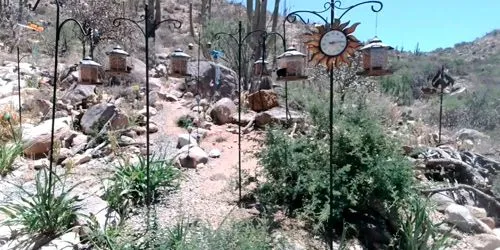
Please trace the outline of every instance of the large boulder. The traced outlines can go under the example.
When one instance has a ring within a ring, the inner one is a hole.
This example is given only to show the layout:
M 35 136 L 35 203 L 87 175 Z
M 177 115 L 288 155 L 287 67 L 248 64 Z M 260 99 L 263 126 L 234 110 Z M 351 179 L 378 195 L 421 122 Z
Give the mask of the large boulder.
M 73 84 L 67 91 L 63 98 L 65 100 L 72 105 L 82 103 L 82 101 L 88 100 L 96 95 L 96 86 L 87 84 L 83 85 L 77 84 Z
M 276 107 L 269 110 L 262 112 L 256 114 L 255 119 L 255 125 L 259 127 L 264 127 L 270 124 L 287 124 L 286 109 L 282 107 Z M 297 123 L 302 124 L 304 121 L 304 117 L 295 111 L 289 110 L 289 120 L 290 124 Z
M 117 108 L 112 104 L 106 103 L 102 103 L 93 106 L 88 109 L 84 114 L 81 119 L 80 124 L 82 129 L 84 133 L 89 134 L 95 133 L 99 132 L 108 121 L 117 113 Z
M 30 128 L 25 129 L 22 134 L 23 150 L 26 155 L 35 156 L 42 155 L 48 153 L 50 149 L 51 137 L 52 120 L 46 120 L 37 126 Z M 67 137 L 71 134 L 71 120 L 68 116 L 63 118 L 56 118 L 54 121 L 54 125 L 55 129 L 54 138 L 57 140 L 61 140 Z
M 248 96 L 248 100 L 250 108 L 254 111 L 258 112 L 268 110 L 272 108 L 277 107 L 279 106 L 277 93 L 272 90 L 260 90 L 256 92 L 249 95 Z
M 232 116 L 237 110 L 236 106 L 232 100 L 228 98 L 223 98 L 221 99 L 215 103 L 210 113 L 210 114 L 212 118 L 216 124 L 223 124 L 228 123 L 232 121 Z
M 215 100 L 226 97 L 232 99 L 236 97 L 238 77 L 237 73 L 228 67 L 208 61 L 200 61 L 199 74 L 198 73 L 198 62 L 188 62 L 188 72 L 192 77 L 191 79 L 187 79 L 187 91 L 191 92 L 196 95 L 199 94 L 204 98 L 213 96 L 216 91 L 219 93 Z M 213 84 L 215 81 L 215 73 L 218 66 L 220 70 L 220 84 L 218 87 Z M 199 85 L 197 80 L 197 79 L 199 79 Z
M 208 161 L 209 157 L 207 153 L 201 148 L 197 146 L 190 144 L 192 145 L 187 145 L 180 149 L 179 152 L 178 158 L 178 162 L 182 167 L 187 168 L 195 168 L 200 164 L 206 164 Z

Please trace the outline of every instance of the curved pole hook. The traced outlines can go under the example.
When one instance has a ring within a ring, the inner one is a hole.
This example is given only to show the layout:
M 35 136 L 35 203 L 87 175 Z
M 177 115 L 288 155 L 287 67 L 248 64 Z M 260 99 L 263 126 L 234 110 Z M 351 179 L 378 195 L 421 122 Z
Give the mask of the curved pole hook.
M 138 21 L 137 21 L 127 18 L 116 18 L 113 20 L 113 24 L 116 28 L 117 27 L 121 26 L 123 20 L 124 21 L 130 22 L 137 26 L 141 32 L 145 37 L 146 35 L 146 34 L 142 27 L 140 26 L 138 22 L 140 22 L 144 20 Z
M 266 38 L 272 35 L 279 37 L 282 41 L 283 43 L 283 47 L 286 51 L 286 41 L 283 35 L 277 32 L 266 32 Z
M 260 32 L 262 36 L 266 36 L 267 32 L 268 31 L 262 30 L 256 30 L 252 31 L 246 34 L 246 36 L 241 40 L 241 44 L 242 43 L 248 38 L 252 35 L 256 33 Z
M 75 23 L 80 29 L 80 30 L 84 36 L 89 36 L 91 32 L 91 28 L 90 27 L 87 31 L 87 33 L 80 22 L 75 19 L 71 18 L 65 20 L 59 25 L 58 32 L 61 32 L 62 29 L 65 24 L 71 21 Z
M 342 4 L 340 0 L 336 0 L 334 3 L 333 7 L 336 9 L 342 10 L 346 10 L 336 19 L 340 19 L 351 10 L 356 7 L 361 5 L 368 4 L 372 4 L 371 6 L 371 10 L 374 12 L 379 12 L 381 11 L 383 7 L 383 3 L 381 1 L 377 1 L 373 0 L 367 1 L 352 5 L 348 7 L 341 7 Z
M 222 36 L 223 35 L 227 36 L 235 41 L 238 46 L 240 43 L 240 41 L 233 35 L 235 34 L 232 34 L 224 32 L 220 32 L 213 35 L 213 37 L 214 40 L 220 40 Z
M 165 19 L 167 20 L 163 20 L 158 23 L 155 24 L 155 28 L 154 30 L 163 23 L 167 22 L 169 23 L 173 23 L 174 28 L 176 29 L 180 29 L 182 25 L 182 22 L 178 20 L 174 19 Z

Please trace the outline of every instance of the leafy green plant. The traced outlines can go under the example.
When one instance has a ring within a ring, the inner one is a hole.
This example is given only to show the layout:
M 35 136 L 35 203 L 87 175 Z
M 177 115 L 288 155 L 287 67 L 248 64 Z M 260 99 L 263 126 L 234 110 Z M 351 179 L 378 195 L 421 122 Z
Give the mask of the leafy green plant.
M 351 209 L 360 212 L 368 212 L 373 210 L 374 204 L 380 204 L 382 208 L 386 208 L 396 200 L 401 199 L 410 194 L 413 183 L 412 174 L 409 162 L 401 155 L 398 144 L 387 137 L 375 119 L 365 107 L 359 106 L 359 109 L 350 109 L 344 110 L 344 115 L 336 118 L 333 143 L 334 185 L 333 201 L 334 219 L 335 224 L 341 223 L 346 212 Z M 260 155 L 260 162 L 264 168 L 264 176 L 267 181 L 260 185 L 257 194 L 259 199 L 268 211 L 273 211 L 278 208 L 283 208 L 288 215 L 301 217 L 309 223 L 315 231 L 321 231 L 329 217 L 328 195 L 329 185 L 329 150 L 328 141 L 308 136 L 302 136 L 291 139 L 283 131 L 274 129 L 268 131 L 265 143 L 266 147 Z M 383 214 L 387 214 L 392 211 L 378 211 Z
M 84 215 L 80 214 L 81 205 L 78 204 L 81 200 L 78 196 L 74 196 L 71 192 L 80 184 L 78 183 L 67 188 L 65 182 L 57 174 L 53 173 L 52 181 L 50 183 L 48 170 L 43 169 L 37 173 L 35 181 L 35 192 L 29 191 L 19 184 L 17 187 L 21 193 L 20 197 L 20 201 L 13 201 L 1 206 L 0 211 L 9 217 L 2 223 L 5 225 L 23 225 L 22 232 L 34 236 L 42 237 L 52 239 L 62 234 L 73 227 L 77 226 L 77 218 Z M 55 190 L 60 189 L 60 191 Z
M 84 240 L 88 241 L 92 245 L 93 249 L 103 250 L 108 249 L 116 249 L 119 244 L 120 237 L 123 232 L 123 228 L 119 226 L 115 227 L 108 227 L 107 224 L 103 232 L 97 220 L 93 214 L 89 219 L 87 224 L 88 228 L 86 236 Z
M 110 179 L 112 184 L 106 188 L 105 194 L 105 198 L 113 209 L 123 216 L 127 214 L 127 212 L 131 205 L 139 205 L 145 203 L 149 187 L 153 201 L 158 198 L 161 190 L 165 190 L 170 191 L 175 190 L 178 186 L 178 180 L 180 176 L 180 172 L 168 162 L 151 157 L 149 167 L 150 175 L 149 182 L 147 176 L 147 166 L 145 157 L 139 156 L 139 162 L 135 164 L 131 163 L 128 159 L 123 158 L 119 164 L 114 174 Z
M 186 115 L 182 115 L 177 121 L 177 124 L 179 127 L 187 129 L 188 128 L 192 126 L 193 126 L 193 120 L 190 116 Z
M 401 209 L 404 215 L 400 219 L 400 228 L 393 240 L 392 249 L 421 250 L 419 249 L 436 250 L 443 249 L 451 244 L 449 233 L 442 234 L 438 229 L 442 223 L 434 224 L 429 215 L 429 206 L 427 202 L 416 196 L 413 196 L 405 202 L 405 206 Z
M 10 145 L 6 144 L 0 145 L 0 175 L 5 176 L 12 171 L 13 171 L 13 167 L 12 167 L 15 159 L 22 153 L 23 149 L 22 144 L 18 143 L 15 143 Z

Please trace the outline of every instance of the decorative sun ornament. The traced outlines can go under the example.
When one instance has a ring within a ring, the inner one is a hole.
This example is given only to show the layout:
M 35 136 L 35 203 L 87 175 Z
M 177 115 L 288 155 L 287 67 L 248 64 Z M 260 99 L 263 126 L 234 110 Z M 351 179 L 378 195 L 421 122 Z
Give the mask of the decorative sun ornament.
M 355 52 L 361 45 L 360 41 L 352 34 L 360 23 L 355 23 L 348 28 L 350 21 L 341 24 L 339 19 L 336 19 L 331 29 L 327 29 L 327 26 L 318 26 L 316 31 L 304 34 L 306 40 L 305 45 L 312 55 L 309 61 L 317 63 L 316 65 L 322 64 L 329 70 L 333 69 L 333 67 L 338 67 L 343 64 L 351 65 L 350 57 L 353 57 Z

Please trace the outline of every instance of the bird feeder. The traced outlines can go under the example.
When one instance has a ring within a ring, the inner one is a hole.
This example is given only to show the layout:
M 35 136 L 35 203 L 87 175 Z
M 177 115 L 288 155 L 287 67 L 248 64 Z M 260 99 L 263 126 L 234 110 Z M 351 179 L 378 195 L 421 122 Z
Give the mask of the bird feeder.
M 277 57 L 278 61 L 277 80 L 288 81 L 307 79 L 307 77 L 305 74 L 305 61 L 306 55 L 296 50 L 295 46 L 291 46 L 282 54 Z
M 79 83 L 82 84 L 93 84 L 100 83 L 99 75 L 98 73 L 101 66 L 100 64 L 94 61 L 89 57 L 87 55 L 80 63 L 80 76 Z
M 122 49 L 119 45 L 116 45 L 113 49 L 113 50 L 105 53 L 108 55 L 109 64 L 109 68 L 108 71 L 115 72 L 124 72 L 122 73 L 129 72 L 129 70 L 127 64 L 127 57 L 129 57 L 129 53 L 128 53 Z
M 170 60 L 171 70 L 170 75 L 174 77 L 181 77 L 190 76 L 187 72 L 187 67 L 188 61 L 192 57 L 182 51 L 183 50 L 179 48 L 174 51 L 170 56 Z
M 254 76 L 261 76 L 261 75 L 265 76 L 269 75 L 268 68 L 268 61 L 267 61 L 262 58 L 260 58 L 260 59 L 254 62 L 253 68 L 253 72 Z
M 394 48 L 385 44 L 376 36 L 370 40 L 368 44 L 359 49 L 362 53 L 363 59 L 363 67 L 364 71 L 360 73 L 361 75 L 376 76 L 391 74 L 392 72 L 388 67 L 388 51 Z

